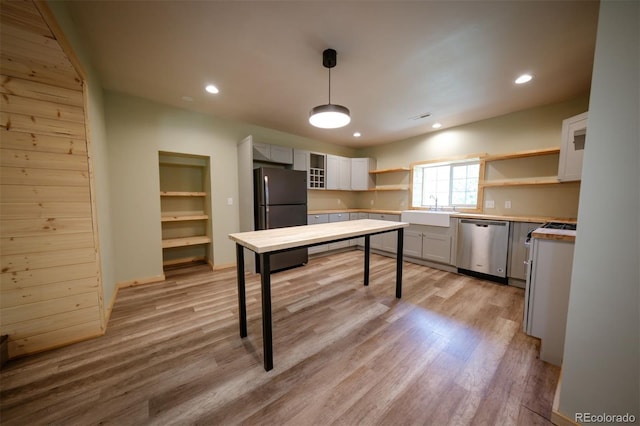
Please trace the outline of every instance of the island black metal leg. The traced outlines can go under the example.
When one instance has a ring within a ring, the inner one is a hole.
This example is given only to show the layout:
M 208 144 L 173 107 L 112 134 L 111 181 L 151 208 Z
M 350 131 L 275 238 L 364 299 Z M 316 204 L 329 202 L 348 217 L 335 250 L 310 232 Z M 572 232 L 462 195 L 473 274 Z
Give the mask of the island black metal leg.
M 244 248 L 240 244 L 236 244 L 237 272 L 238 299 L 239 309 L 239 317 L 240 337 L 242 338 L 247 336 L 247 326 L 246 303 L 245 281 L 244 268 Z
M 260 262 L 262 267 L 261 274 L 262 310 L 263 342 L 263 347 L 264 367 L 265 371 L 269 371 L 273 369 L 272 329 L 271 295 L 270 272 L 270 253 L 264 253 L 260 255 Z
M 397 255 L 396 278 L 396 298 L 401 298 L 402 292 L 402 281 L 403 259 L 403 228 L 399 228 L 397 231 Z
M 365 238 L 364 255 L 364 286 L 368 286 L 369 284 L 369 277 L 370 255 L 370 235 L 365 235 L 364 240 Z

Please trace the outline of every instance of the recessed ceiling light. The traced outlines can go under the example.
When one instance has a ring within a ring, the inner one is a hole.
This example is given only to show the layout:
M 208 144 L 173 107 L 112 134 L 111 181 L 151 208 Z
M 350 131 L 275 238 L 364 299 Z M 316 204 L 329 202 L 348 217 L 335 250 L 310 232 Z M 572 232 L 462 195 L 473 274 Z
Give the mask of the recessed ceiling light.
M 206 86 L 205 89 L 208 93 L 214 94 L 218 94 L 219 93 L 219 89 L 214 85 L 210 84 Z
M 523 84 L 528 82 L 532 80 L 532 75 L 528 74 L 522 74 L 524 75 L 520 75 L 515 81 L 516 84 Z
M 442 124 L 438 122 L 434 123 L 432 126 L 432 128 L 437 129 L 443 126 L 442 125 Z
M 354 138 L 355 136 L 356 138 L 361 137 L 361 133 L 359 132 L 354 132 L 353 134 Z

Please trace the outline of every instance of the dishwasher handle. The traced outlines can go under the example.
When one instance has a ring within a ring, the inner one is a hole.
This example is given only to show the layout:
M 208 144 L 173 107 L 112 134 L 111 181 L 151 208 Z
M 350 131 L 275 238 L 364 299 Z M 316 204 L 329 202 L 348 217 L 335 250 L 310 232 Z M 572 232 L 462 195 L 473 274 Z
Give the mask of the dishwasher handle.
M 465 224 L 472 224 L 480 227 L 497 226 L 507 226 L 509 222 L 505 221 L 480 220 L 462 219 L 461 218 L 460 223 Z

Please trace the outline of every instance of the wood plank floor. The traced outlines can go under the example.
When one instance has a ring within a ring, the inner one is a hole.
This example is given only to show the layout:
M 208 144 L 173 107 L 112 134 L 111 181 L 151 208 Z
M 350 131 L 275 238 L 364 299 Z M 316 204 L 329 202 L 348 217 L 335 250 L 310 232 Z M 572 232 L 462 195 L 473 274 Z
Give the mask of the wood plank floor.
M 373 425 L 548 425 L 559 369 L 538 359 L 539 341 L 522 333 L 523 290 L 408 263 L 404 265 L 403 299 L 394 299 L 395 260 L 372 254 L 370 287 L 362 286 L 362 251 L 352 251 L 311 260 L 307 266 L 272 275 L 274 354 L 274 370 L 263 371 L 259 275 L 247 276 L 247 289 L 249 338 L 239 339 L 235 269 L 212 272 L 200 267 L 172 271 L 162 283 L 120 290 L 106 334 L 100 338 L 10 362 L 0 374 L 0 419 L 3 425 L 63 424 L 68 425 L 107 424 L 127 425 L 156 424 Z

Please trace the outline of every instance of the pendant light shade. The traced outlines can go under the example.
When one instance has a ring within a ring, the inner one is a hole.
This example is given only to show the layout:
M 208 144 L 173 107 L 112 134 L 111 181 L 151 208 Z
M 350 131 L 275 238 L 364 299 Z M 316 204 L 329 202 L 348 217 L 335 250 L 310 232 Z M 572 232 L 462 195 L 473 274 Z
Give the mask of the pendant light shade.
M 329 129 L 338 128 L 348 125 L 351 119 L 349 110 L 345 106 L 330 104 L 314 107 L 310 113 L 309 121 L 314 127 Z
M 331 104 L 331 68 L 335 67 L 337 60 L 337 54 L 335 50 L 331 49 L 326 49 L 323 53 L 323 66 L 329 69 L 329 103 L 324 105 L 317 106 L 312 109 L 309 116 L 309 123 L 318 128 L 330 129 L 339 128 L 347 125 L 351 121 L 349 109 L 341 105 Z

